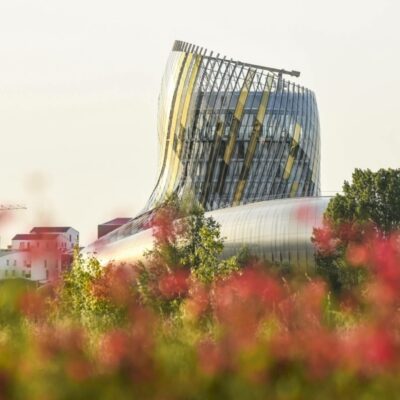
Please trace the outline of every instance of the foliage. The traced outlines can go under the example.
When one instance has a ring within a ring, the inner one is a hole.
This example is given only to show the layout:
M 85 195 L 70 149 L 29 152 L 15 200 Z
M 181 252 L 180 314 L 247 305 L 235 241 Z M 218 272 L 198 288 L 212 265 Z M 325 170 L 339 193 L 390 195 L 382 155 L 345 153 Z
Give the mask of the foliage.
M 377 228 L 381 234 L 389 234 L 400 227 L 400 169 L 381 169 L 376 172 L 369 170 L 356 169 L 352 176 L 352 183 L 345 181 L 343 188 L 343 195 L 337 194 L 329 204 L 326 212 L 326 216 L 336 229 L 346 224 L 351 224 L 357 227 L 361 234 L 372 227 Z
M 348 290 L 360 284 L 366 277 L 366 272 L 361 263 L 353 261 L 355 250 L 361 242 L 378 237 L 384 237 L 400 227 L 400 173 L 400 169 L 381 169 L 376 172 L 368 170 L 356 169 L 352 176 L 352 183 L 345 181 L 343 188 L 343 194 L 338 194 L 330 200 L 324 216 L 324 223 L 322 228 L 314 230 L 313 239 L 317 253 L 317 266 L 319 273 L 329 281 L 333 289 L 337 292 Z
M 245 249 L 233 259 L 222 261 L 219 230 L 214 221 L 205 219 L 200 209 L 193 219 L 173 207 L 156 215 L 154 220 L 155 246 L 144 264 L 100 266 L 96 259 L 83 259 L 76 250 L 73 267 L 60 280 L 39 288 L 18 280 L 3 281 L 0 289 L 0 399 L 64 400 L 93 398 L 100 399 L 275 399 L 398 398 L 400 373 L 400 233 L 379 232 L 375 227 L 349 241 L 345 255 L 348 266 L 359 268 L 365 274 L 359 285 L 333 297 L 322 279 L 298 279 L 292 274 L 273 273 Z M 339 251 L 334 228 L 349 233 L 348 225 L 319 231 L 318 245 L 325 256 Z
M 195 278 L 208 285 L 216 279 L 229 276 L 232 272 L 237 271 L 239 267 L 236 256 L 221 261 L 221 255 L 224 248 L 223 244 L 223 240 L 220 235 L 220 226 L 212 217 L 205 218 L 203 210 L 200 210 L 195 213 L 188 216 L 188 230 L 182 246 L 182 256 L 181 260 L 182 264 L 190 269 Z
M 166 313 L 142 302 L 138 292 L 138 266 L 112 265 L 99 269 L 95 261 L 79 259 L 64 280 L 46 288 L 25 287 L 15 290 L 19 283 L 11 280 L 3 283 L 2 307 L 6 304 L 0 329 L 0 398 L 9 399 L 129 399 L 133 398 L 150 399 L 273 399 L 396 398 L 399 387 L 400 355 L 400 320 L 397 315 L 400 304 L 400 238 L 398 234 L 370 238 L 362 244 L 363 264 L 371 273 L 360 289 L 341 298 L 332 298 L 322 280 L 294 281 L 289 276 L 283 281 L 273 276 L 259 264 L 205 285 L 194 277 L 187 277 L 185 291 L 177 290 L 178 280 L 165 282 L 163 276 L 159 282 L 160 296 L 170 301 L 179 298 L 180 302 L 173 311 Z M 112 318 L 104 326 L 104 315 L 115 310 L 123 311 L 123 318 Z M 90 313 L 90 323 L 78 316 Z
M 75 248 L 73 262 L 70 270 L 66 272 L 58 288 L 59 294 L 59 299 L 58 319 L 61 316 L 74 319 L 83 325 L 102 330 L 113 325 L 123 319 L 123 311 L 117 304 L 110 302 L 104 292 L 106 291 L 105 287 L 111 283 L 115 284 L 115 279 L 118 269 L 111 265 L 107 269 L 102 268 L 97 259 L 91 258 L 87 260 L 83 260 L 78 248 Z M 126 281 L 124 285 L 126 288 Z
M 182 202 L 172 195 L 168 200 L 157 209 L 152 218 L 151 226 L 153 230 L 154 242 L 153 249 L 145 254 L 146 260 L 137 267 L 140 297 L 144 304 L 149 304 L 167 313 L 176 310 L 180 303 L 180 295 L 184 295 L 187 290 L 186 281 L 191 277 L 204 284 L 210 284 L 215 280 L 225 278 L 240 268 L 237 256 L 222 260 L 223 242 L 220 233 L 220 226 L 213 218 L 204 216 L 204 209 L 189 199 Z M 162 296 L 168 292 L 169 296 Z M 166 301 L 165 297 L 172 297 Z

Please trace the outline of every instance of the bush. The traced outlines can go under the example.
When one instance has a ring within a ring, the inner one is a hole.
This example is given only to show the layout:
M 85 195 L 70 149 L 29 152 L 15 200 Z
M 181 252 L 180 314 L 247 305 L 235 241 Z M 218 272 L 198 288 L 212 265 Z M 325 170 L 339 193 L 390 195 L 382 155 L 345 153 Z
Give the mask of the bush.
M 289 273 L 275 273 L 243 252 L 234 268 L 224 267 L 224 262 L 188 248 L 190 236 L 174 223 L 162 228 L 163 234 L 143 265 L 112 265 L 102 268 L 95 259 L 84 260 L 76 253 L 72 270 L 58 281 L 39 289 L 14 281 L 2 282 L 0 296 L 0 399 L 186 399 L 276 399 L 397 398 L 400 366 L 400 321 L 398 314 L 400 303 L 400 233 L 370 236 L 347 251 L 348 265 L 363 269 L 365 276 L 358 286 L 334 297 L 323 279 L 299 279 Z M 239 269 L 235 267 L 245 260 L 252 264 Z M 206 260 L 220 271 L 208 271 Z

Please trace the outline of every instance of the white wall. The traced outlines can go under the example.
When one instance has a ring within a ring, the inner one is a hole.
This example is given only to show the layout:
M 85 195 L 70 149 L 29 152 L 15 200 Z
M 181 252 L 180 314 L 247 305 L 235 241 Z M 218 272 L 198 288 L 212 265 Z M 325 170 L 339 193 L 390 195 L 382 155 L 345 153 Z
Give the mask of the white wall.
M 72 250 L 77 243 L 79 246 L 79 232 L 71 227 L 65 232 L 58 234 L 57 238 L 50 240 L 12 240 L 11 250 L 7 251 L 0 251 L 0 279 L 4 279 L 12 277 L 25 277 L 34 281 L 45 282 L 54 278 L 61 272 L 61 260 L 63 252 L 67 252 Z
M 72 250 L 75 245 L 79 245 L 79 232 L 76 230 L 72 228 L 71 228 L 66 232 L 61 234 L 64 236 L 67 247 L 68 250 Z
M 2 252 L 0 256 L 0 279 L 3 279 L 11 277 L 29 277 L 29 273 L 31 272 L 31 268 L 29 268 L 29 254 L 26 252 L 14 251 L 10 251 L 6 253 Z
M 59 253 L 54 251 L 42 251 L 38 252 L 32 251 L 13 250 L 6 253 L 1 253 L 0 258 L 0 279 L 4 279 L 12 277 L 25 277 L 34 281 L 44 282 L 57 276 L 61 270 L 61 258 Z

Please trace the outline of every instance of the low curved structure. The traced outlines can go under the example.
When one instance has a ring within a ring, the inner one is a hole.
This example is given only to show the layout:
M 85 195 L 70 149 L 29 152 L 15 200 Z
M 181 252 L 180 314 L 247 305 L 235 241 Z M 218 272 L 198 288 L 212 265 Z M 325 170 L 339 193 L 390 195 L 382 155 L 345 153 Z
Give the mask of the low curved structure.
M 225 239 L 224 256 L 228 257 L 235 254 L 245 245 L 252 254 L 262 259 L 276 263 L 284 263 L 305 268 L 311 268 L 315 265 L 314 256 L 314 250 L 310 238 L 314 227 L 321 227 L 323 214 L 329 201 L 329 197 L 314 197 L 265 201 L 207 212 L 206 217 L 212 216 L 221 226 L 221 234 Z M 86 248 L 86 252 L 94 254 L 103 264 L 111 260 L 128 262 L 141 260 L 145 251 L 151 249 L 153 242 L 152 229 L 145 229 L 133 235 L 127 236 L 115 241 L 103 242 L 102 246 L 100 241 Z
M 313 258 L 310 238 L 313 225 L 320 222 L 327 199 L 316 198 L 320 193 L 320 137 L 318 112 L 314 92 L 282 78 L 286 74 L 300 76 L 297 72 L 260 66 L 232 60 L 191 44 L 176 41 L 166 65 L 159 101 L 158 130 L 160 158 L 158 180 L 147 204 L 142 212 L 130 222 L 87 247 L 86 252 L 95 252 L 103 260 L 131 260 L 139 257 L 151 242 L 151 233 L 145 229 L 155 207 L 173 193 L 181 196 L 188 191 L 221 225 L 222 233 L 226 238 L 226 254 L 231 253 L 244 243 L 256 254 L 271 261 L 310 265 Z M 315 216 L 305 223 L 295 220 L 298 207 L 315 207 Z

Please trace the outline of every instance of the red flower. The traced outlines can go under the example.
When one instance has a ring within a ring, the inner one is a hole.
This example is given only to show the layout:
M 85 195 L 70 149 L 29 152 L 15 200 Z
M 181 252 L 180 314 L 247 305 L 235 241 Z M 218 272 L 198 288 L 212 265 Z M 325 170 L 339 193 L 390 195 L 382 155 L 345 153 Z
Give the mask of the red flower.
M 226 367 L 226 360 L 224 354 L 223 356 L 221 345 L 214 342 L 208 339 L 201 341 L 197 348 L 198 365 L 203 374 L 210 376 L 214 376 L 222 372 Z
M 47 324 L 39 333 L 37 345 L 38 344 L 40 353 L 46 358 L 53 358 L 59 355 L 64 354 L 81 356 L 84 351 L 86 343 L 83 328 L 73 327 L 68 328 L 66 327 L 57 327 L 55 328 Z
M 244 271 L 242 275 L 237 275 L 216 285 L 212 299 L 212 303 L 217 320 L 221 324 L 228 339 L 232 345 L 239 349 L 252 343 L 256 338 L 260 324 L 273 314 L 278 303 L 281 301 L 283 292 L 281 287 L 275 280 L 264 273 L 248 269 Z
M 67 362 L 66 367 L 66 372 L 70 379 L 79 383 L 84 381 L 89 378 L 92 372 L 92 368 L 90 364 L 85 360 L 81 358 L 76 358 Z
M 384 238 L 382 239 L 376 239 L 373 244 L 371 255 L 371 261 L 378 279 L 385 283 L 388 287 L 392 287 L 398 291 L 400 290 L 400 254 L 399 247 L 396 240 Z
M 316 217 L 318 214 L 318 208 L 314 205 L 304 204 L 306 205 L 301 205 L 296 208 L 295 213 L 295 217 L 298 221 L 306 224 L 309 223 L 315 223 L 316 219 Z
M 169 243 L 175 241 L 179 235 L 183 234 L 185 230 L 185 225 L 181 219 L 182 215 L 180 215 L 179 210 L 172 206 L 164 206 L 156 211 L 152 216 L 150 222 L 146 225 L 152 228 L 155 239 L 161 243 Z
M 129 353 L 130 345 L 130 340 L 129 335 L 125 332 L 121 330 L 113 330 L 115 331 L 108 332 L 103 338 L 101 347 L 100 351 L 101 361 L 109 368 L 116 368 L 120 366 Z
M 135 299 L 133 288 L 135 283 L 135 271 L 132 265 L 121 265 L 117 266 L 110 264 L 105 268 L 104 275 L 92 283 L 92 291 L 93 295 L 101 299 L 112 301 L 119 305 L 123 306 L 132 303 Z
M 186 295 L 188 291 L 188 283 L 189 271 L 181 269 L 165 275 L 160 278 L 159 285 L 159 289 L 161 293 L 165 298 L 169 299 L 177 297 Z
M 368 247 L 364 244 L 360 244 L 350 243 L 347 249 L 346 256 L 347 260 L 349 264 L 356 267 L 360 266 L 364 266 L 368 264 L 369 258 L 369 252 Z
M 346 365 L 352 369 L 364 374 L 370 374 L 384 371 L 393 367 L 395 362 L 398 357 L 398 348 L 391 333 L 383 327 L 367 326 L 358 326 L 348 333 L 342 340 L 342 344 L 341 348 L 343 352 L 343 357 Z
M 42 317 L 44 315 L 46 307 L 45 300 L 42 295 L 41 295 L 36 291 L 29 291 L 21 295 L 19 302 L 19 306 L 21 313 L 29 318 L 34 319 Z
M 329 255 L 333 253 L 336 249 L 338 245 L 339 241 L 329 221 L 325 220 L 322 228 L 314 228 L 313 235 L 313 242 L 317 252 L 323 255 Z
M 209 294 L 205 287 L 197 281 L 191 282 L 191 284 L 189 293 L 190 297 L 185 301 L 185 310 L 189 315 L 195 319 L 199 318 L 209 307 L 210 303 L 209 298 Z

